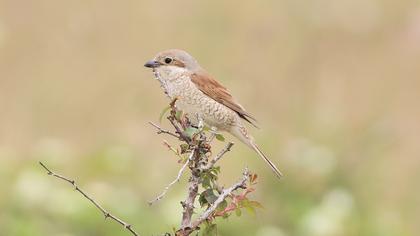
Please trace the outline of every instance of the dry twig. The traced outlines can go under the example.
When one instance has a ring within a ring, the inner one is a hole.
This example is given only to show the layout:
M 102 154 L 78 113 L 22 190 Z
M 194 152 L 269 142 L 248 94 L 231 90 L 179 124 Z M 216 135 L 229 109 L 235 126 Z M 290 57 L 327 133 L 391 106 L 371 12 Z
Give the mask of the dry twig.
M 216 163 L 218 161 L 228 152 L 229 152 L 234 144 L 233 142 L 229 142 L 213 159 L 203 168 L 203 169 L 207 170 L 213 167 Z
M 181 202 L 183 209 L 181 225 L 181 229 L 189 228 L 193 213 L 194 213 L 194 203 L 196 198 L 198 194 L 198 189 L 200 181 L 200 175 L 198 171 L 194 171 L 192 168 L 191 173 L 192 171 L 192 176 L 190 177 L 188 191 L 187 197 L 185 201 Z
M 163 141 L 163 145 L 166 147 L 176 155 L 182 160 L 183 158 L 179 151 L 176 149 L 170 144 L 169 143 L 168 141 L 164 140 Z
M 190 155 L 184 164 L 179 171 L 177 176 L 171 183 L 167 185 L 161 194 L 157 196 L 154 200 L 150 201 L 149 200 L 149 205 L 151 205 L 160 200 L 165 196 L 170 187 L 172 187 L 175 183 L 179 182 L 180 179 L 183 173 L 188 165 L 192 159 L 194 155 L 194 151 L 192 151 Z
M 91 197 L 81 189 L 78 187 L 75 181 L 56 173 L 52 171 L 41 162 L 38 163 L 46 170 L 48 175 L 53 176 L 57 178 L 65 181 L 71 184 L 75 189 L 77 191 L 81 194 L 93 204 L 95 205 L 95 207 L 101 211 L 105 218 L 105 219 L 109 218 L 113 220 L 121 225 L 130 232 L 131 232 L 132 235 L 139 236 L 139 234 L 133 229 L 132 225 L 131 225 L 127 223 L 110 213 L 106 210 L 98 203 Z
M 167 134 L 174 137 L 179 139 L 180 137 L 180 136 L 168 130 L 166 130 L 164 129 L 152 122 L 147 122 L 158 130 L 157 133 L 158 134 Z

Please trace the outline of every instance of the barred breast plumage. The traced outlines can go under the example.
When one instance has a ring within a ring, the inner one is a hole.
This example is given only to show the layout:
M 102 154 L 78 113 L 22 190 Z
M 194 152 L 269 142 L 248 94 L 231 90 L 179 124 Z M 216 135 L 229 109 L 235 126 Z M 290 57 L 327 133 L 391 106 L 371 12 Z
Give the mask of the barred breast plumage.
M 228 131 L 231 127 L 240 122 L 239 116 L 232 110 L 214 100 L 206 95 L 195 86 L 188 77 L 188 73 L 184 71 L 180 71 L 177 73 L 173 73 L 170 75 L 172 79 L 169 80 L 161 77 L 165 76 L 165 73 L 159 73 L 155 71 L 155 75 L 160 82 L 162 87 L 167 95 L 172 99 L 177 98 L 176 106 L 181 110 L 185 112 L 193 124 L 198 124 L 198 118 L 200 118 L 210 127 L 214 127 L 220 130 Z

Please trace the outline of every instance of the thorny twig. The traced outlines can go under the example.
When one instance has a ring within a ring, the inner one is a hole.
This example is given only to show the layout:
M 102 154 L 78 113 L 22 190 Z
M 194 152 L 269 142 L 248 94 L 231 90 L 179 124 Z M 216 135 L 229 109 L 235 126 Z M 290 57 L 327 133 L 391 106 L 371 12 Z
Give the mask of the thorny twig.
M 164 140 L 163 141 L 164 146 L 165 146 L 170 150 L 176 155 L 181 158 L 182 161 L 183 158 L 179 151 L 173 147 L 173 146 L 168 143 L 168 141 Z
M 183 227 L 182 228 L 178 230 L 176 235 L 181 236 L 185 236 L 189 235 L 193 232 L 199 228 L 200 224 L 201 224 L 205 221 L 210 219 L 213 218 L 213 215 L 221 203 L 229 196 L 235 191 L 240 188 L 246 188 L 246 183 L 249 179 L 249 172 L 247 168 L 243 171 L 243 175 L 242 179 L 230 187 L 226 189 L 224 189 L 212 205 L 204 212 L 193 222 L 189 225 L 183 225 Z
M 212 215 L 216 210 L 219 205 L 230 195 L 236 190 L 240 188 L 246 188 L 246 182 L 249 178 L 249 172 L 247 168 L 245 168 L 242 179 L 230 187 L 226 189 L 225 188 L 216 200 L 206 211 L 199 216 L 197 220 L 193 222 L 192 227 L 193 229 L 197 227 L 204 221 L 211 217 Z
M 133 229 L 132 225 L 129 224 L 120 219 L 112 214 L 106 210 L 98 203 L 91 197 L 81 189 L 78 187 L 75 181 L 56 173 L 52 171 L 41 162 L 38 163 L 46 170 L 48 175 L 53 176 L 57 178 L 65 181 L 69 183 L 74 186 L 75 190 L 79 192 L 81 194 L 93 204 L 95 205 L 95 207 L 101 211 L 105 218 L 105 219 L 109 218 L 113 220 L 121 225 L 126 229 L 133 235 L 138 236 L 139 234 Z
M 165 196 L 171 186 L 172 187 L 175 183 L 179 182 L 180 179 L 186 167 L 192 160 L 194 153 L 193 151 L 190 155 L 184 164 L 179 171 L 177 176 L 172 182 L 168 184 L 162 192 L 162 193 L 157 196 L 154 200 L 149 201 L 149 205 L 153 205 L 155 202 L 159 201 Z M 226 147 L 220 151 L 214 158 L 214 159 L 209 162 L 206 166 L 202 168 L 202 171 L 207 170 L 213 167 L 215 163 L 223 157 L 231 148 L 234 144 L 235 143 L 230 142 L 225 146 Z M 175 154 L 179 156 L 179 153 L 174 150 L 164 139 L 164 142 Z
M 166 130 L 164 129 L 152 122 L 147 122 L 158 130 L 157 133 L 158 134 L 163 134 L 161 133 L 167 134 L 174 137 L 179 139 L 180 137 L 180 136 L 168 130 Z
M 179 182 L 180 179 L 183 173 L 188 165 L 192 159 L 194 155 L 194 151 L 192 151 L 190 155 L 184 164 L 179 171 L 177 176 L 170 184 L 166 186 L 162 193 L 157 196 L 154 200 L 150 201 L 149 200 L 149 205 L 151 205 L 160 200 L 165 196 L 170 187 L 172 187 L 175 183 Z
M 229 142 L 213 159 L 203 168 L 203 169 L 207 170 L 213 167 L 216 163 L 218 161 L 228 152 L 229 152 L 234 144 L 233 142 Z

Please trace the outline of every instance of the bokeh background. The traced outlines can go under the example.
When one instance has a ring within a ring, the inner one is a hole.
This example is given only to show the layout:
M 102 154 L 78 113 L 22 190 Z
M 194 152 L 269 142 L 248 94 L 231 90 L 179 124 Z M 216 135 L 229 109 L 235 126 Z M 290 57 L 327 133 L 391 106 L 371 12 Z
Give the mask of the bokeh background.
M 248 166 L 260 175 L 258 188 L 253 197 L 265 206 L 255 217 L 249 214 L 219 222 L 219 235 L 302 236 L 380 235 L 385 236 L 418 235 L 420 218 L 420 3 L 412 0 L 330 0 L 192 1 L 156 1 L 42 0 L 38 1 L 0 0 L 0 235 L 129 235 L 120 226 L 112 222 L 105 222 L 99 212 L 65 183 L 47 176 L 37 163 L 40 159 L 58 172 L 76 179 L 82 187 L 109 210 L 132 224 L 141 235 L 159 235 L 179 225 L 181 210 L 179 202 L 184 197 L 186 177 L 170 191 L 165 199 L 151 208 L 146 204 L 174 178 L 180 166 L 175 157 L 161 144 L 164 138 L 175 145 L 176 141 L 156 134 L 146 122 L 157 121 L 161 111 L 168 103 L 157 82 L 143 64 L 159 51 L 170 48 L 182 48 L 194 55 L 207 70 L 227 87 L 249 111 L 257 117 L 262 128 L 252 132 L 264 150 L 281 168 L 286 176 L 280 183 L 256 156 L 239 142 L 222 162 L 223 181 L 228 185 L 239 177 L 244 166 Z M 215 148 L 221 148 L 223 144 L 219 142 Z

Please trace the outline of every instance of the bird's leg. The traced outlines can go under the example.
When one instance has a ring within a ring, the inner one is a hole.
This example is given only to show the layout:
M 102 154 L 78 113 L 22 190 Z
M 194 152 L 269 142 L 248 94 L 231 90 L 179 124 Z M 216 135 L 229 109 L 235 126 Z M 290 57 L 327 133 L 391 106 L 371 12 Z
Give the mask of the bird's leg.
M 217 128 L 213 126 L 211 127 L 209 133 L 210 131 L 209 141 L 207 142 L 211 143 L 217 134 Z
M 198 127 L 197 128 L 201 131 L 203 130 L 204 126 L 204 122 L 202 118 L 199 114 L 196 114 L 198 123 Z

